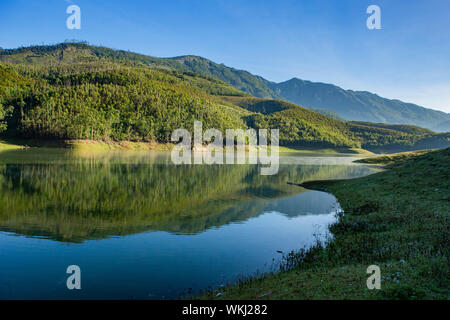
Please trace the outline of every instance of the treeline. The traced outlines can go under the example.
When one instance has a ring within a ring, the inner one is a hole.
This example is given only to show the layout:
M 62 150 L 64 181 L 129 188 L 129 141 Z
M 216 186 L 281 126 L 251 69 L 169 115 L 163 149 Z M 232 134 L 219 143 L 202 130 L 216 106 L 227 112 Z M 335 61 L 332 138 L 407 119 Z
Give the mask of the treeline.
M 188 75 L 175 76 L 169 72 L 105 63 L 88 63 L 74 65 L 51 67 L 39 67 L 1 65 L 2 80 L 0 85 L 1 91 L 0 99 L 2 116 L 7 119 L 8 134 L 29 138 L 86 139 L 149 141 L 168 142 L 172 131 L 181 127 L 192 129 L 194 120 L 202 121 L 205 128 L 212 127 L 225 130 L 227 128 L 242 128 L 246 126 L 235 109 L 222 107 L 211 100 L 205 91 L 222 92 L 223 84 L 219 82 L 207 82 Z M 3 120 L 3 130 L 6 124 Z
M 414 126 L 398 125 L 391 125 L 364 123 L 347 122 L 347 124 L 353 137 L 361 142 L 361 146 L 365 149 L 377 152 L 394 152 L 436 148 L 447 148 L 450 144 L 450 133 L 434 133 L 433 131 Z
M 362 122 L 341 121 L 282 100 L 276 100 L 247 97 L 220 97 L 225 101 L 233 103 L 254 113 L 245 117 L 248 126 L 258 128 L 280 128 L 280 144 L 288 146 L 349 147 L 363 148 L 368 150 L 380 152 L 402 151 L 418 149 L 435 148 L 442 148 L 450 146 L 450 133 L 435 133 L 431 130 L 409 125 L 396 125 Z

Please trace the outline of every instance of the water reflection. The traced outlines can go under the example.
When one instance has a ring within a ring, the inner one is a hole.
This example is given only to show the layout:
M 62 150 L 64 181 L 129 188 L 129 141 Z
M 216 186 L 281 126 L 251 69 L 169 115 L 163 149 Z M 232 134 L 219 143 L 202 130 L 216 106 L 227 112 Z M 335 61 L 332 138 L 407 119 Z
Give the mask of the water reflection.
M 32 150 L 25 152 L 12 152 L 0 155 L 0 230 L 8 231 L 31 236 L 47 237 L 55 240 L 74 242 L 155 230 L 192 234 L 233 222 L 246 220 L 268 210 L 276 210 L 277 206 L 284 206 L 278 211 L 285 212 L 290 216 L 321 213 L 320 202 L 314 201 L 307 207 L 305 200 L 291 199 L 285 203 L 273 200 L 304 192 L 300 187 L 287 185 L 287 181 L 302 181 L 329 178 L 352 177 L 366 174 L 371 170 L 364 166 L 324 164 L 320 165 L 282 165 L 278 174 L 273 176 L 260 176 L 258 165 L 172 165 L 168 153 L 112 153 L 96 155 L 74 154 L 63 150 L 41 151 Z
M 314 160 L 318 155 L 282 156 L 279 174 L 272 176 L 261 176 L 259 167 L 254 165 L 172 165 L 168 153 L 146 152 L 113 152 L 106 154 L 92 154 L 53 150 L 25 150 L 0 153 L 0 298 L 30 299 L 109 299 L 122 298 L 156 299 L 175 298 L 191 289 L 193 294 L 207 287 L 216 287 L 258 270 L 267 271 L 280 257 L 279 251 L 287 252 L 313 243 L 317 234 L 325 235 L 339 205 L 331 194 L 307 190 L 286 183 L 309 180 L 347 178 L 368 174 L 374 170 L 362 165 L 353 165 L 349 157 L 319 157 L 320 161 Z M 66 267 L 72 264 L 80 265 L 82 272 L 82 290 L 67 290 L 65 283 L 67 278 Z
M 310 205 L 306 199 L 275 200 L 306 191 L 300 187 L 287 185 L 287 182 L 359 176 L 367 174 L 371 169 L 364 166 L 338 164 L 304 165 L 285 164 L 281 166 L 278 175 L 261 177 L 258 165 L 172 165 L 168 153 L 137 153 L 75 154 L 62 150 L 12 152 L 0 154 L 0 230 L 31 236 L 47 237 L 59 241 L 80 242 L 84 240 L 159 230 L 178 233 L 193 234 L 236 221 L 243 221 L 269 210 L 277 210 L 277 206 L 283 206 L 279 211 L 294 216 L 301 214 L 316 214 L 324 212 L 321 203 L 310 198 Z

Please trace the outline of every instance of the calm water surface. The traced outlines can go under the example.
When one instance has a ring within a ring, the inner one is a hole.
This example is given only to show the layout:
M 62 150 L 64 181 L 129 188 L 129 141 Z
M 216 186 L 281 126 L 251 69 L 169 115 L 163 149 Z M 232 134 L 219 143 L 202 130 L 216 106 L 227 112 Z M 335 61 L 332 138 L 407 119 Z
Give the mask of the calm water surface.
M 310 245 L 318 238 L 328 237 L 327 225 L 334 221 L 339 205 L 333 195 L 289 185 L 288 181 L 299 183 L 308 180 L 350 178 L 370 174 L 377 170 L 363 165 L 352 164 L 353 157 L 338 155 L 330 157 L 317 154 L 283 154 L 278 175 L 261 177 L 258 165 L 172 165 L 169 153 L 147 152 L 114 152 L 106 154 L 89 154 L 64 150 L 30 150 L 0 152 L 0 298 L 39 299 L 96 299 L 162 299 L 175 298 L 210 287 L 215 288 L 246 275 L 273 270 L 284 253 Z M 68 290 L 66 268 L 70 265 L 78 265 L 81 269 L 81 290 Z

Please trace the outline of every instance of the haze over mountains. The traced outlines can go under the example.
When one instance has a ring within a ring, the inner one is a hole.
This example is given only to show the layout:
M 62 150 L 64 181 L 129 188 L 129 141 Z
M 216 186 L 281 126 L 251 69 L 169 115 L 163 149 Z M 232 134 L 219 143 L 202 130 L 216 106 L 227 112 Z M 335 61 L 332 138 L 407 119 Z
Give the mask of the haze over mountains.
M 415 125 L 440 132 L 450 132 L 450 114 L 440 111 L 425 108 L 417 105 L 396 100 L 387 99 L 366 91 L 345 90 L 335 85 L 308 81 L 295 78 L 279 83 L 272 82 L 243 70 L 239 70 L 219 64 L 198 56 L 183 56 L 171 58 L 157 58 L 125 51 L 93 46 L 82 43 L 77 43 L 78 48 L 86 51 L 86 59 L 91 59 L 95 56 L 102 57 L 111 57 L 119 59 L 125 59 L 159 67 L 165 67 L 184 72 L 188 71 L 217 78 L 244 92 L 248 93 L 256 97 L 282 99 L 339 119 L 375 122 L 393 124 L 408 124 Z M 34 46 L 36 47 L 23 48 L 1 51 L 0 61 L 14 63 L 40 63 L 44 62 L 55 63 L 62 59 L 66 60 L 71 57 L 65 57 L 55 51 L 55 55 L 50 57 L 43 53 L 49 46 Z

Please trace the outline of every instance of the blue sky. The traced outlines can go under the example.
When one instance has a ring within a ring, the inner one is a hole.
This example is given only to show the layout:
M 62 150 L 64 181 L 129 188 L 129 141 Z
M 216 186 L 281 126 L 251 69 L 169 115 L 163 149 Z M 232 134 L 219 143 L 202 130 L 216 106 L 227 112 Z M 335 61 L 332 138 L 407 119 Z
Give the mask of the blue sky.
M 84 40 L 90 43 L 162 57 L 192 54 L 202 56 L 235 68 L 244 69 L 273 81 L 279 82 L 295 77 L 308 80 L 332 83 L 347 89 L 367 90 L 389 98 L 395 98 L 432 108 L 450 112 L 450 1 L 446 0 L 369 0 L 279 0 L 275 1 L 237 0 L 187 0 L 183 1 L 141 0 L 130 1 L 62 0 L 0 0 L 0 47 L 12 48 L 34 44 L 52 44 L 71 39 Z M 81 7 L 81 30 L 70 30 L 66 28 L 66 9 L 71 3 Z M 366 26 L 367 8 L 371 3 L 381 7 L 381 30 L 368 30 Z

